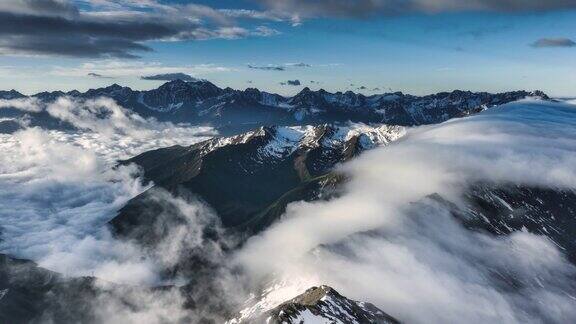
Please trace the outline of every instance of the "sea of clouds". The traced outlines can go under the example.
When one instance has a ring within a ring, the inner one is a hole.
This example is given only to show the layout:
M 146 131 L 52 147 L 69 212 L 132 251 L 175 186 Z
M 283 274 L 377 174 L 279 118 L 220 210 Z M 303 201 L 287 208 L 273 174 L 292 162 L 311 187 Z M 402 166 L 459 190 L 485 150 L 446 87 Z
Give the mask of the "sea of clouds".
M 118 160 L 129 158 L 148 150 L 174 145 L 190 145 L 213 137 L 217 133 L 209 127 L 191 127 L 187 125 L 176 125 L 143 118 L 121 107 L 111 99 L 82 100 L 63 97 L 49 104 L 35 100 L 21 99 L 0 101 L 0 108 L 14 108 L 31 113 L 46 112 L 51 117 L 72 126 L 61 130 L 49 130 L 38 127 L 26 127 L 26 117 L 20 121 L 24 128 L 12 134 L 0 134 L 0 252 L 16 257 L 33 260 L 42 267 L 61 273 L 66 277 L 93 276 L 99 278 L 97 285 L 108 293 L 95 296 L 92 300 L 95 320 L 101 322 L 148 323 L 175 322 L 190 315 L 181 307 L 185 301 L 178 289 L 151 291 L 130 287 L 149 287 L 165 284 L 161 275 L 162 270 L 177 261 L 184 246 L 203 245 L 201 232 L 208 218 L 214 218 L 210 211 L 200 203 L 192 205 L 167 195 L 161 199 L 181 207 L 187 216 L 183 225 L 174 228 L 166 240 L 158 243 L 158 249 L 149 250 L 131 242 L 116 239 L 106 225 L 126 202 L 149 188 L 150 184 L 143 185 L 139 170 L 133 165 L 117 166 Z M 44 321 L 52 321 L 51 314 L 45 314 Z
M 142 257 L 135 246 L 115 240 L 105 225 L 127 201 L 147 189 L 141 182 L 138 169 L 133 166 L 115 167 L 118 159 L 126 159 L 150 149 L 175 145 L 190 145 L 214 136 L 216 132 L 209 128 L 180 126 L 143 118 L 121 107 L 110 99 L 80 100 L 63 97 L 47 105 L 37 101 L 16 100 L 16 105 L 7 101 L 0 104 L 34 112 L 45 110 L 51 116 L 74 126 L 75 130 L 47 130 L 36 127 L 27 127 L 13 134 L 0 134 L 0 203 L 3 207 L 0 211 L 0 250 L 4 253 L 37 261 L 40 266 L 68 275 L 93 275 L 106 280 L 125 283 L 153 283 L 156 279 L 153 261 Z
M 386 147 L 375 149 L 340 167 L 339 171 L 350 175 L 343 195 L 329 201 L 297 202 L 290 205 L 281 220 L 259 235 L 252 238 L 230 257 L 223 257 L 223 267 L 235 270 L 213 274 L 225 287 L 216 298 L 235 300 L 246 298 L 246 289 L 254 291 L 276 285 L 260 304 L 265 310 L 295 296 L 313 285 L 328 284 L 350 298 L 371 302 L 402 321 L 413 323 L 490 322 L 513 323 L 569 322 L 576 318 L 576 269 L 553 243 L 545 237 L 520 231 L 508 236 L 497 237 L 465 229 L 441 204 L 425 197 L 435 193 L 457 203 L 466 188 L 475 183 L 510 184 L 576 190 L 576 105 L 528 100 L 492 109 L 471 117 L 410 129 L 404 138 Z M 110 282 L 150 286 L 162 283 L 159 275 L 163 268 L 177 263 L 182 248 L 203 247 L 202 228 L 216 217 L 212 211 L 200 203 L 192 204 L 169 196 L 161 197 L 175 205 L 188 217 L 185 225 L 174 229 L 173 241 L 159 242 L 158 251 L 151 253 L 132 243 L 115 239 L 105 225 L 128 200 L 147 189 L 134 166 L 115 167 L 117 161 L 154 148 L 178 144 L 188 145 L 215 135 L 211 129 L 161 123 L 132 114 L 108 99 L 82 101 L 62 97 L 51 105 L 39 107 L 37 102 L 18 102 L 23 110 L 35 112 L 44 110 L 53 117 L 74 125 L 76 130 L 61 131 L 27 127 L 13 134 L 0 134 L 0 252 L 33 260 L 42 266 L 69 276 L 93 275 Z M 189 315 L 182 308 L 182 296 L 172 290 L 169 294 L 130 293 L 121 297 L 139 301 L 139 310 L 128 309 L 115 300 L 97 300 L 101 321 L 142 323 L 175 322 Z M 511 289 L 498 280 L 503 274 L 522 283 L 522 289 Z M 224 254 L 210 247 L 206 253 Z

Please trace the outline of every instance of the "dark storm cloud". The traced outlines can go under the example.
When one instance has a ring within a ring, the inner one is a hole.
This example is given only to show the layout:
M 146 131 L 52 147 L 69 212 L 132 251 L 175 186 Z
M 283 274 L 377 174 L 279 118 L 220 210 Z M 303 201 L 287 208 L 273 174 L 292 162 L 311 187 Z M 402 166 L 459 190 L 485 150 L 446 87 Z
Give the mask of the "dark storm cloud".
M 47 0 L 23 0 L 22 2 L 26 3 L 30 8 L 39 12 L 47 12 L 60 13 L 71 14 L 69 13 L 77 14 L 78 10 L 74 6 L 69 3 L 65 1 Z
M 81 17 L 71 18 L 56 16 L 44 16 L 6 12 L 0 12 L 0 37 L 0 52 L 7 54 L 17 53 L 72 56 L 79 57 L 108 57 L 135 58 L 134 51 L 150 51 L 150 48 L 138 42 L 171 37 L 176 37 L 187 28 L 192 26 L 183 26 L 148 17 L 130 18 L 123 20 L 116 20 L 105 18 Z
M 144 80 L 152 80 L 167 81 L 180 80 L 189 82 L 193 81 L 197 81 L 197 79 L 187 74 L 181 73 L 168 73 L 166 74 L 161 74 L 146 76 L 142 76 L 141 79 Z
M 267 7 L 278 12 L 290 13 L 297 16 L 304 17 L 326 16 L 345 17 L 362 17 L 378 15 L 394 15 L 416 13 L 432 13 L 474 11 L 492 11 L 511 12 L 551 10 L 576 8 L 576 2 L 572 0 L 551 0 L 547 1 L 537 0 L 486 0 L 468 1 L 446 0 L 408 0 L 404 1 L 390 0 L 358 0 L 354 1 L 346 0 L 287 0 L 283 1 L 271 0 L 256 0 Z
M 191 26 L 180 26 L 176 24 L 171 24 L 161 19 L 152 19 L 148 17 L 135 17 L 124 20 L 90 17 L 79 19 L 70 19 L 62 17 L 54 17 L 31 15 L 26 15 L 0 12 L 0 33 L 7 35 L 28 35 L 45 36 L 50 37 L 64 35 L 82 35 L 98 37 L 120 38 L 135 41 L 139 41 L 153 39 L 157 39 L 176 35 L 186 27 Z
M 566 38 L 540 38 L 530 46 L 537 48 L 552 47 L 572 47 L 576 46 L 576 42 L 570 39 Z
M 128 58 L 137 58 L 139 57 L 131 52 L 138 51 L 142 52 L 151 51 L 149 47 L 143 45 L 129 40 L 121 39 L 98 38 L 94 39 L 83 35 L 76 35 L 52 37 L 48 38 L 39 36 L 27 35 L 25 36 L 10 36 L 0 40 L 0 54 L 14 54 L 19 53 L 49 55 L 56 55 L 74 57 L 105 57 Z
M 90 10 L 80 12 L 69 0 L 9 0 L 0 2 L 0 54 L 53 55 L 77 57 L 115 58 L 137 58 L 139 53 L 152 50 L 144 43 L 148 41 L 161 40 L 174 41 L 218 38 L 233 39 L 254 35 L 259 36 L 263 35 L 233 25 L 233 23 L 209 7 L 193 6 L 164 6 L 140 7 L 136 9 L 128 7 L 102 12 Z

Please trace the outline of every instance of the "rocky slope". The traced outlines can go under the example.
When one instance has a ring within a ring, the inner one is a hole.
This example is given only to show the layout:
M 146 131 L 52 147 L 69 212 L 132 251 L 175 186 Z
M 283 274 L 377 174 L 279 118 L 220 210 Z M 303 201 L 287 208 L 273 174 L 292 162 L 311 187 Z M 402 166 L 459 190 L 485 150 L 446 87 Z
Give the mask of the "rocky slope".
M 93 285 L 94 278 L 87 277 L 67 279 L 60 274 L 38 267 L 34 262 L 12 258 L 6 255 L 0 254 L 0 323 L 38 323 L 47 322 L 52 319 L 62 322 L 80 322 L 89 320 L 90 298 L 95 295 L 96 289 Z
M 316 199 L 323 194 L 327 194 L 339 178 L 330 172 L 334 166 L 376 146 L 387 144 L 403 136 L 405 131 L 403 127 L 383 125 L 377 127 L 355 124 L 349 124 L 343 126 L 263 127 L 240 135 L 213 139 L 187 147 L 177 146 L 146 152 L 123 163 L 136 163 L 143 169 L 146 179 L 153 181 L 156 186 L 131 200 L 110 223 L 117 234 L 141 240 L 154 240 L 155 235 L 145 231 L 158 226 L 135 226 L 146 224 L 150 225 L 157 221 L 157 216 L 167 206 L 157 203 L 154 197 L 162 189 L 181 197 L 194 197 L 205 202 L 216 211 L 224 227 L 250 233 L 257 232 L 267 226 L 283 213 L 285 207 L 290 201 Z
M 515 185 L 495 186 L 488 183 L 482 183 L 471 186 L 464 195 L 463 204 L 457 205 L 447 201 L 440 197 L 433 197 L 451 210 L 453 215 L 462 221 L 464 225 L 471 229 L 487 232 L 497 235 L 508 235 L 517 231 L 524 231 L 547 237 L 559 247 L 570 261 L 576 265 L 576 238 L 573 234 L 576 230 L 576 193 L 571 190 L 550 189 Z

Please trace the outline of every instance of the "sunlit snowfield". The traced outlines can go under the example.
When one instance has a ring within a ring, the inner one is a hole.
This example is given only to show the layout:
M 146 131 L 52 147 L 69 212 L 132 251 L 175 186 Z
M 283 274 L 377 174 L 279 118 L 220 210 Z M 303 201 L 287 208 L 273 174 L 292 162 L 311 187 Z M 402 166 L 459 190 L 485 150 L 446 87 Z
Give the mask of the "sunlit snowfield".
M 498 238 L 466 230 L 443 209 L 424 197 L 434 193 L 456 199 L 468 184 L 484 181 L 576 190 L 576 105 L 526 100 L 486 111 L 478 115 L 441 124 L 410 129 L 403 139 L 387 147 L 373 150 L 340 168 L 353 176 L 343 196 L 328 202 L 296 203 L 290 205 L 284 219 L 254 238 L 225 262 L 243 269 L 240 280 L 247 284 L 276 283 L 278 289 L 262 303 L 268 305 L 287 300 L 313 285 L 328 284 L 351 298 L 370 301 L 400 320 L 417 323 L 438 322 L 456 322 L 463 317 L 474 323 L 496 322 L 517 323 L 561 321 L 576 317 L 576 290 L 573 281 L 576 271 L 554 244 L 545 238 L 524 232 Z M 61 98 L 52 108 L 51 115 L 85 130 L 69 132 L 28 128 L 11 135 L 0 135 L 0 248 L 3 253 L 34 260 L 42 266 L 69 276 L 93 275 L 112 282 L 154 285 L 163 264 L 133 245 L 114 239 L 104 225 L 126 201 L 145 190 L 134 166 L 114 167 L 117 161 L 154 148 L 178 144 L 189 145 L 215 135 L 210 128 L 186 127 L 146 120 L 130 114 L 110 100 L 79 102 Z M 493 272 L 509 272 L 527 285 L 520 291 L 505 291 L 490 277 Z M 182 203 L 181 207 L 194 216 L 187 231 L 195 232 L 203 217 L 213 217 L 207 209 Z M 200 244 L 196 235 L 181 235 L 184 244 Z M 232 285 L 229 294 L 241 294 L 238 287 Z M 108 118 L 99 119 L 103 111 Z

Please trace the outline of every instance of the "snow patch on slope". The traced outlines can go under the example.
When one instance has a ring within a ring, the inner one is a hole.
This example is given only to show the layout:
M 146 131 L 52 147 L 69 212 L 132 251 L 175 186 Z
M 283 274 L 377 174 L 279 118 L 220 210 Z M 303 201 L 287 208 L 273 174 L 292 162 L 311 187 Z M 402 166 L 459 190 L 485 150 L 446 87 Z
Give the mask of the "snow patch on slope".
M 260 152 L 263 158 L 282 158 L 294 153 L 300 149 L 304 150 L 313 148 L 319 146 L 342 151 L 348 149 L 348 144 L 353 144 L 352 139 L 357 138 L 362 149 L 371 149 L 380 145 L 384 145 L 396 140 L 403 136 L 406 132 L 404 127 L 387 125 L 371 126 L 357 123 L 357 124 L 350 123 L 344 126 L 331 126 L 327 125 L 319 126 L 306 126 L 276 127 L 271 130 L 272 138 L 267 145 L 262 148 Z
M 266 146 L 262 148 L 261 153 L 265 156 L 269 156 L 279 158 L 281 158 L 291 154 L 294 152 L 305 143 L 309 142 L 314 139 L 316 132 L 314 126 L 303 126 L 301 127 L 278 127 L 274 129 L 275 131 L 274 138 Z
M 138 95 L 138 100 L 137 98 L 138 103 L 142 104 L 143 105 L 147 108 L 154 111 L 161 112 L 170 112 L 178 109 L 182 107 L 183 103 L 183 102 L 174 103 L 170 103 L 166 106 L 151 106 L 146 103 L 144 99 L 144 94 L 143 92 Z
M 226 322 L 226 324 L 238 324 L 255 318 L 271 310 L 286 301 L 296 297 L 307 289 L 313 281 L 309 282 L 299 281 L 298 283 L 285 281 L 278 281 L 265 289 L 259 295 L 253 294 L 250 297 L 244 304 L 244 308 L 240 311 L 238 316 Z

